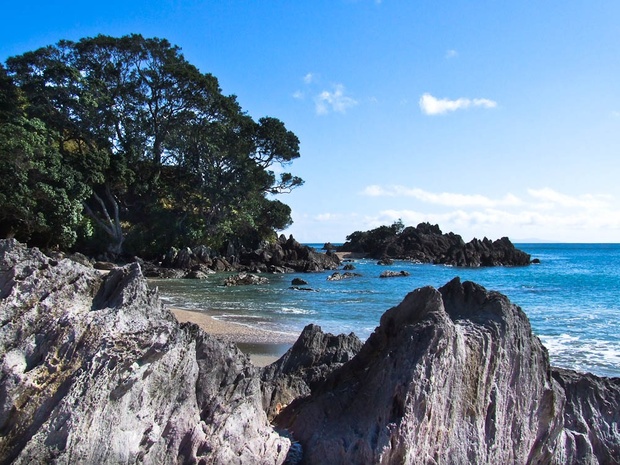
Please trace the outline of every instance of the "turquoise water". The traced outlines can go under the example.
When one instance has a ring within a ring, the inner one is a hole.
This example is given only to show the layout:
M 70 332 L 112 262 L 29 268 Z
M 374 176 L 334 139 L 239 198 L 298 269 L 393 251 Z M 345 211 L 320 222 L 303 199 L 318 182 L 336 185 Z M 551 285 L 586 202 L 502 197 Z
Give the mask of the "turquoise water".
M 392 267 L 378 266 L 374 260 L 357 260 L 353 263 L 361 277 L 340 281 L 326 281 L 331 272 L 267 275 L 271 283 L 260 286 L 223 288 L 224 274 L 211 275 L 208 280 L 160 280 L 156 282 L 164 299 L 177 306 L 214 311 L 217 318 L 230 320 L 265 329 L 296 334 L 308 323 L 318 323 L 325 331 L 336 333 L 354 332 L 363 339 L 367 338 L 377 325 L 383 312 L 401 301 L 408 292 L 425 285 L 439 287 L 455 277 L 476 282 L 491 290 L 496 290 L 506 295 L 528 315 L 534 332 L 548 349 L 553 365 L 594 373 L 603 376 L 620 376 L 620 244 L 517 244 L 518 248 L 541 260 L 541 265 L 470 269 L 396 261 Z M 306 280 L 313 292 L 292 290 L 290 282 L 295 276 Z M 411 276 L 385 279 L 378 277 L 386 269 L 409 271 Z M 319 248 L 323 244 L 310 244 Z

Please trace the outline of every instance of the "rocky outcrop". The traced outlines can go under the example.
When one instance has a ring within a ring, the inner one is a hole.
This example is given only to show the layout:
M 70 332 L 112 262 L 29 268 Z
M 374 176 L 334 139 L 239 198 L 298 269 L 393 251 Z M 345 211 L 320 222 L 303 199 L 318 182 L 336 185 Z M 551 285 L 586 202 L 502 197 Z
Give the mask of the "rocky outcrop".
M 263 409 L 258 370 L 233 346 L 224 344 L 191 324 L 179 324 L 162 305 L 156 293 L 148 288 L 137 263 L 113 270 L 106 276 L 69 260 L 52 260 L 35 249 L 30 250 L 12 240 L 0 241 L 0 463 L 28 464 L 33 463 L 151 463 L 166 464 L 189 463 L 237 464 L 248 463 L 277 464 L 285 460 L 290 441 L 275 433 L 269 425 Z
M 339 252 L 352 252 L 361 253 L 369 257 L 381 259 L 381 264 L 389 263 L 389 259 L 404 259 L 424 263 L 431 263 L 465 267 L 498 266 L 522 266 L 529 265 L 531 259 L 530 255 L 515 248 L 509 239 L 505 237 L 494 241 L 485 238 L 481 240 L 474 239 L 466 244 L 459 235 L 452 233 L 444 234 L 437 225 L 432 225 L 428 223 L 422 223 L 415 227 L 408 227 L 403 229 L 383 226 L 374 230 L 354 233 L 349 236 L 349 240 L 338 249 Z
M 332 273 L 331 275 L 326 278 L 329 281 L 339 281 L 353 278 L 362 276 L 360 275 L 362 274 L 347 271 L 343 273 L 337 272 Z
M 159 263 L 147 262 L 142 264 L 145 276 L 153 278 L 203 278 L 212 272 L 235 271 L 257 273 L 283 273 L 320 271 L 337 269 L 340 264 L 339 258 L 331 249 L 324 253 L 317 253 L 313 249 L 297 242 L 291 235 L 288 239 L 282 234 L 275 243 L 263 243 L 256 249 L 249 251 L 244 249 L 238 250 L 230 246 L 225 259 L 215 251 L 205 246 L 199 246 L 192 249 L 187 247 L 181 249 L 171 248 Z
M 590 374 L 583 374 L 563 369 L 553 368 L 552 373 L 553 378 L 558 382 L 566 399 L 563 417 L 564 421 L 564 428 L 558 438 L 554 460 L 555 464 L 577 463 L 582 464 L 607 464 L 620 463 L 620 378 L 611 379 L 597 377 Z
M 383 272 L 382 272 L 379 277 L 382 278 L 401 277 L 405 277 L 410 276 L 410 273 L 406 271 L 402 270 L 397 272 L 398 271 L 394 271 L 388 270 Z
M 546 350 L 532 333 L 528 320 L 522 311 L 501 294 L 487 291 L 476 284 L 455 279 L 440 289 L 425 287 L 410 293 L 401 304 L 385 312 L 379 326 L 352 360 L 331 373 L 323 382 L 315 385 L 310 395 L 291 403 L 276 419 L 277 426 L 287 429 L 301 445 L 305 464 L 337 463 L 358 464 L 486 464 L 513 463 L 534 464 L 567 463 L 612 464 L 620 461 L 618 423 L 620 379 L 604 379 L 563 371 L 551 371 Z
M 52 463 L 277 464 L 297 459 L 307 464 L 471 464 L 525 463 L 530 464 L 620 464 L 620 381 L 551 368 L 546 351 L 534 335 L 525 314 L 501 294 L 456 279 L 441 288 L 424 287 L 409 294 L 401 304 L 387 311 L 364 345 L 354 336 L 324 334 L 317 326 L 308 326 L 293 347 L 276 363 L 259 371 L 232 345 L 225 344 L 190 324 L 179 324 L 162 305 L 155 291 L 149 289 L 137 263 L 114 269 L 106 275 L 68 259 L 53 259 L 11 240 L 0 241 L 0 464 Z M 294 442 L 272 429 L 266 413 L 290 436 Z
M 261 248 L 248 252 L 244 252 L 240 254 L 239 261 L 240 265 L 249 271 L 256 272 L 288 272 L 292 271 L 301 272 L 309 272 L 329 270 L 334 270 L 338 268 L 340 264 L 339 258 L 329 250 L 326 254 L 316 252 L 310 247 L 303 245 L 298 242 L 290 235 L 288 239 L 282 234 L 274 244 L 264 244 Z
M 267 278 L 244 272 L 242 272 L 237 274 L 229 276 L 224 281 L 224 286 L 256 285 L 267 284 L 270 282 Z
M 264 368 L 261 376 L 263 397 L 263 405 L 269 417 L 273 418 L 287 405 L 295 399 L 309 395 L 316 384 L 325 379 L 327 375 L 354 357 L 362 347 L 362 343 L 358 337 L 352 333 L 347 336 L 324 333 L 319 326 L 311 324 L 305 327 L 295 344 L 277 362 Z

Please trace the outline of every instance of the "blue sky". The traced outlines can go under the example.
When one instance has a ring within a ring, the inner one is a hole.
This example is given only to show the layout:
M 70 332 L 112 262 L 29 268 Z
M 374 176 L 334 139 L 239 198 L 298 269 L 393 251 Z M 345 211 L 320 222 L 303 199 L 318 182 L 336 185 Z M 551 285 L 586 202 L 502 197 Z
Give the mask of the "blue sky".
M 292 207 L 294 224 L 287 232 L 303 242 L 344 241 L 345 235 L 402 219 L 407 226 L 429 221 L 466 239 L 509 236 L 513 241 L 544 240 L 559 242 L 620 242 L 620 1 L 408 1 L 402 0 L 190 1 L 170 0 L 86 2 L 60 0 L 56 1 L 4 2 L 0 19 L 0 60 L 65 39 L 76 40 L 101 33 L 116 36 L 132 33 L 167 39 L 180 47 L 188 61 L 217 77 L 225 94 L 235 94 L 243 108 L 253 117 L 270 116 L 279 118 L 301 139 L 301 157 L 289 169 L 306 181 L 304 186 L 280 199 Z

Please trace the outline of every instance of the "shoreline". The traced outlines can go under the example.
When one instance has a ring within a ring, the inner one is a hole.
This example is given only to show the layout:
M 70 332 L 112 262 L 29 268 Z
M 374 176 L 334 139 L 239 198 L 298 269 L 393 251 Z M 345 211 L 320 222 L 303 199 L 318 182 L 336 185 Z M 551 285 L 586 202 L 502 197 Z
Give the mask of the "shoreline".
M 226 342 L 234 342 L 242 352 L 248 355 L 255 366 L 262 367 L 271 364 L 280 358 L 293 344 L 297 339 L 297 335 L 276 332 L 250 327 L 240 323 L 219 320 L 210 315 L 208 311 L 197 310 L 166 306 L 180 323 L 189 322 L 196 324 L 206 332 Z

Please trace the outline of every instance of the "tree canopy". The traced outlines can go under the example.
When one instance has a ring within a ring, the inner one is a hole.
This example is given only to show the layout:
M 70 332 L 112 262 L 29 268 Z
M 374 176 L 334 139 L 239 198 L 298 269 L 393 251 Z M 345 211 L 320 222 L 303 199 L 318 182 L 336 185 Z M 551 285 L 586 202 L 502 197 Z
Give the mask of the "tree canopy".
M 113 255 L 125 252 L 143 255 L 159 253 L 172 246 L 205 244 L 217 249 L 234 240 L 238 245 L 250 245 L 269 238 L 291 223 L 290 208 L 273 197 L 304 184 L 300 178 L 279 168 L 276 177 L 274 165 L 287 166 L 299 156 L 299 139 L 277 118 L 265 117 L 255 121 L 241 109 L 235 96 L 223 96 L 216 78 L 188 63 L 178 48 L 163 39 L 146 39 L 138 34 L 116 38 L 102 35 L 74 42 L 66 41 L 7 59 L 6 68 L 0 66 L 0 152 L 6 184 L 0 188 L 0 216 L 3 220 L 2 236 L 12 235 L 38 245 L 68 247 L 76 243 L 82 246 L 104 244 Z

